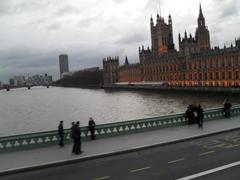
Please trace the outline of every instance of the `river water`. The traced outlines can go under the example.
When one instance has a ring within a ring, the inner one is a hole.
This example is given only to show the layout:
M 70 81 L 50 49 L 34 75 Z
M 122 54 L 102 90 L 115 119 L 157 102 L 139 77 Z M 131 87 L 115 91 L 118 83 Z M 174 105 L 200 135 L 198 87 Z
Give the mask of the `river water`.
M 176 113 L 185 111 L 187 105 L 193 103 L 200 104 L 205 108 L 210 108 L 222 106 L 223 102 L 226 97 L 230 98 L 232 104 L 240 104 L 240 95 L 229 95 L 202 93 L 187 93 L 172 91 L 174 92 L 152 91 L 109 91 L 101 89 L 90 89 L 70 88 L 52 87 L 48 88 L 39 86 L 28 90 L 26 88 L 12 89 L 8 92 L 5 90 L 0 90 L 0 136 L 5 136 L 26 133 L 53 130 L 57 128 L 59 120 L 64 120 L 64 127 L 69 128 L 72 121 L 80 121 L 82 127 L 83 126 L 87 125 L 89 117 L 93 117 L 97 124 L 130 120 Z

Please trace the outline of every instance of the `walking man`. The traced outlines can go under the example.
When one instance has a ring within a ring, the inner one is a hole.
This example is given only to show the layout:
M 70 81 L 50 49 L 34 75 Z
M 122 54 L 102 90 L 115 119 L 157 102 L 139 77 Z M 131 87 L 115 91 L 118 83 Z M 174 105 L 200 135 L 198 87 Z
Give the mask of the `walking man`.
M 197 117 L 198 127 L 201 128 L 203 128 L 203 124 L 204 112 L 203 114 L 204 111 L 201 106 L 202 105 L 198 105 L 197 109 L 196 107 Z
M 81 137 L 80 122 L 78 121 L 77 120 L 75 132 L 76 143 L 75 154 L 79 154 L 82 153 L 81 148 Z
M 225 117 L 229 118 L 231 115 L 230 110 L 232 106 L 228 99 L 226 99 L 224 103 L 224 109 Z
M 95 122 L 92 117 L 89 118 L 88 127 L 91 134 L 91 139 L 94 140 L 96 139 L 95 134 L 95 124 L 96 126 Z
M 59 146 L 62 147 L 64 146 L 64 134 L 63 121 L 61 120 L 58 127 L 59 142 Z

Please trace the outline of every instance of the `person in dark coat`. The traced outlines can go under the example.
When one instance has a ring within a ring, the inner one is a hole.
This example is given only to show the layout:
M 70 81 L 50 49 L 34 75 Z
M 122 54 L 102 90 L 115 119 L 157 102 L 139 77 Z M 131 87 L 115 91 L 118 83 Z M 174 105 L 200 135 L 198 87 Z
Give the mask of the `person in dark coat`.
M 89 119 L 88 126 L 89 130 L 91 134 L 91 139 L 94 140 L 96 139 L 95 134 L 95 125 L 96 125 L 94 120 L 92 120 L 94 119 L 90 117 Z
M 224 103 L 224 109 L 225 117 L 229 118 L 231 115 L 230 110 L 232 106 L 232 105 L 227 98 Z
M 195 119 L 194 114 L 193 106 L 191 105 L 190 104 L 187 108 L 186 113 L 185 111 L 186 115 L 186 116 L 188 120 L 188 125 L 190 125 L 194 123 L 194 117 Z
M 70 135 L 71 139 L 74 139 L 74 134 L 75 122 L 72 122 L 71 125 L 71 134 Z
M 60 121 L 58 128 L 59 142 L 59 146 L 62 147 L 64 146 L 64 134 L 63 121 Z
M 72 124 L 71 129 L 71 135 L 70 135 L 72 140 L 73 140 L 72 154 L 73 153 L 75 153 L 76 149 L 75 151 L 76 147 L 76 142 L 75 133 L 76 125 L 73 121 L 71 124 Z
M 198 105 L 196 109 L 197 115 L 197 120 L 198 126 L 199 128 L 203 128 L 203 124 L 204 112 L 203 114 L 204 111 L 201 106 L 202 105 Z
M 76 138 L 75 141 L 76 139 L 76 143 L 75 154 L 79 154 L 82 153 L 81 146 L 81 136 L 80 123 L 81 122 L 77 121 L 76 125 L 75 134 L 74 132 L 75 136 L 74 138 Z

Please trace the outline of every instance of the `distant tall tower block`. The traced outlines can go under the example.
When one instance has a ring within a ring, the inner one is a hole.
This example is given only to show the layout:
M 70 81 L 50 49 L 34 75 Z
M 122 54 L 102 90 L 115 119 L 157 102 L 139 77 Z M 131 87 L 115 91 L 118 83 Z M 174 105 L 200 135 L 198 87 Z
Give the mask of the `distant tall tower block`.
M 60 78 L 64 77 L 63 76 L 63 73 L 68 72 L 69 72 L 68 57 L 66 54 L 62 54 L 60 55 L 59 56 L 60 73 Z

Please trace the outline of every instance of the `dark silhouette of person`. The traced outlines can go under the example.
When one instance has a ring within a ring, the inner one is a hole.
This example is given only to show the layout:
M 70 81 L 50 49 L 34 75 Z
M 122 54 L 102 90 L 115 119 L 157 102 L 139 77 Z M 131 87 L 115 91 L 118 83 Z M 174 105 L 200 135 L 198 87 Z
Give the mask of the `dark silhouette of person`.
M 58 127 L 59 142 L 59 146 L 62 147 L 64 146 L 64 134 L 63 121 L 61 120 Z
M 186 115 L 186 116 L 188 120 L 188 125 L 190 125 L 194 123 L 195 116 L 194 115 L 194 110 L 192 105 L 189 105 L 187 108 L 186 113 L 185 111 Z
M 92 117 L 89 118 L 88 127 L 91 134 L 91 139 L 94 140 L 96 139 L 95 132 L 95 124 L 96 126 L 95 122 Z
M 224 103 L 224 109 L 225 117 L 229 118 L 231 115 L 230 108 L 231 110 L 232 105 L 229 101 L 229 99 L 226 99 Z
M 192 105 L 193 117 L 193 124 L 198 123 L 197 120 L 197 110 L 198 106 L 197 108 L 196 104 L 194 104 Z
M 197 119 L 196 117 L 198 125 L 199 128 L 203 128 L 203 124 L 204 112 L 203 107 L 202 109 L 201 105 L 198 105 L 196 109 L 197 115 Z
M 75 135 L 76 140 L 75 138 L 76 141 L 75 148 L 75 154 L 79 154 L 82 153 L 81 146 L 81 134 L 80 123 L 78 120 L 76 124 L 76 129 L 74 131 L 76 132 L 74 133 Z
M 71 134 L 70 135 L 71 139 L 74 139 L 74 134 L 75 122 L 72 122 L 71 125 Z
M 71 138 L 73 141 L 72 153 L 75 153 L 76 145 L 75 130 L 76 132 L 76 125 L 73 121 L 71 124 L 72 125 L 71 128 L 71 135 L 70 133 Z

